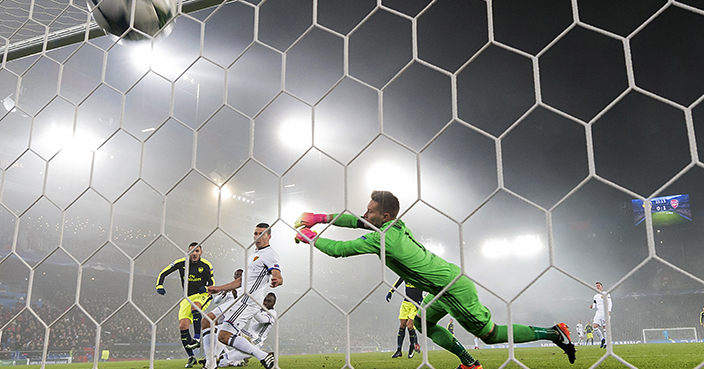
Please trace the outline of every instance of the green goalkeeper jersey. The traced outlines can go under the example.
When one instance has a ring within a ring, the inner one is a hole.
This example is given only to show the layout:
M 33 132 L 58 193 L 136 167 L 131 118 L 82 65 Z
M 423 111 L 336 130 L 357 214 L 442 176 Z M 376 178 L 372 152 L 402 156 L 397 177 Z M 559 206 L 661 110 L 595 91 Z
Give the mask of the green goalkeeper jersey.
M 448 262 L 429 251 L 415 239 L 412 233 L 401 220 L 385 222 L 380 229 L 385 233 L 385 243 L 386 265 L 399 276 L 416 287 L 434 294 L 438 293 L 459 275 L 461 269 L 456 265 Z M 375 254 L 380 256 L 382 234 L 378 232 L 370 232 L 355 240 L 339 241 L 323 238 L 318 238 L 315 242 L 315 247 L 328 255 L 335 257 L 345 257 L 362 254 Z M 354 216 L 349 214 L 342 214 L 332 223 L 337 226 L 349 228 L 364 228 L 364 223 Z M 332 216 L 337 217 L 338 213 Z

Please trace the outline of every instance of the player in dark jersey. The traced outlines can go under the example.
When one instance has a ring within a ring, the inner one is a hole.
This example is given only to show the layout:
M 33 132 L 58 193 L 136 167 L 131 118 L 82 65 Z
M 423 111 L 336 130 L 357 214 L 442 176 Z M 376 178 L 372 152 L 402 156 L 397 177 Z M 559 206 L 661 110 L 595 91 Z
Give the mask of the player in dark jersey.
M 405 336 L 406 328 L 408 331 L 410 344 L 408 354 L 408 358 L 412 358 L 416 352 L 420 352 L 420 346 L 417 340 L 416 331 L 413 323 L 419 307 L 423 300 L 423 291 L 406 282 L 405 285 L 405 293 L 406 297 L 402 303 L 399 310 L 399 316 L 400 326 L 397 337 L 397 349 L 391 358 L 397 358 L 402 356 L 402 346 Z M 399 277 L 386 296 L 386 301 L 390 302 L 394 291 L 405 281 Z
M 205 310 L 209 304 L 210 296 L 206 287 L 214 285 L 213 268 L 211 263 L 201 257 L 202 253 L 202 247 L 196 242 L 192 242 L 189 246 L 189 257 L 177 259 L 161 271 L 157 279 L 156 288 L 158 294 L 165 295 L 166 291 L 163 285 L 166 277 L 172 273 L 178 270 L 181 280 L 181 285 L 183 285 L 186 271 L 186 261 L 189 261 L 187 294 L 190 301 L 183 299 L 180 304 L 178 317 L 182 343 L 189 357 L 188 361 L 185 367 L 190 368 L 197 363 L 193 350 L 185 346 L 195 342 L 191 337 L 189 328 L 192 322 L 194 329 L 194 337 L 196 341 L 200 338 L 201 328 L 201 315 L 199 310 Z
M 424 316 L 427 326 L 427 334 L 435 343 L 456 355 L 462 361 L 458 369 L 482 369 L 481 364 L 471 356 L 458 340 L 442 326 L 436 323 L 449 314 L 465 329 L 488 344 L 508 343 L 508 326 L 493 324 L 491 313 L 479 300 L 476 288 L 472 280 L 462 274 L 461 268 L 435 255 L 418 242 L 402 220 L 396 219 L 400 206 L 397 198 L 389 191 L 373 191 L 362 221 L 352 214 L 323 214 L 303 213 L 294 224 L 298 229 L 296 241 L 310 243 L 319 250 L 333 257 L 346 257 L 363 254 L 375 254 L 380 256 L 382 236 L 384 240 L 386 266 L 406 281 L 429 293 L 424 299 L 425 312 Z M 570 339 L 568 328 L 563 322 L 551 327 L 545 328 L 513 324 L 513 342 L 518 343 L 542 340 L 552 341 L 567 354 L 571 364 L 575 359 L 575 349 Z M 310 228 L 319 223 L 330 223 L 342 227 L 381 230 L 368 233 L 355 240 L 339 241 L 319 237 Z M 422 321 L 416 316 L 415 327 L 420 330 Z

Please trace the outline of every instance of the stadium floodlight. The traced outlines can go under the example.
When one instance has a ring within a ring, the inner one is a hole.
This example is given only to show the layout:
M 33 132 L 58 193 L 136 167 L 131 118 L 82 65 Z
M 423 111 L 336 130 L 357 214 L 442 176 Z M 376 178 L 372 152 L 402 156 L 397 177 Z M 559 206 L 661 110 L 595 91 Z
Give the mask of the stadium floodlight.
M 163 76 L 175 76 L 179 75 L 181 71 L 178 66 L 180 64 L 173 62 L 177 55 L 156 47 L 152 47 L 152 42 L 124 42 L 121 40 L 117 42 L 124 47 L 129 49 L 130 59 L 134 68 L 139 71 L 146 71 L 151 70 Z M 187 80 L 191 80 L 185 73 L 181 78 Z
M 415 177 L 409 173 L 405 173 L 401 166 L 389 161 L 383 161 L 372 166 L 368 171 L 366 177 L 366 182 L 369 192 L 373 190 L 388 190 L 402 198 L 404 194 L 408 193 L 408 184 L 416 181 Z
M 481 253 L 486 257 L 490 259 L 509 258 L 509 257 L 528 258 L 538 255 L 544 248 L 542 241 L 538 235 L 522 235 L 511 238 L 495 238 L 486 240 L 481 249 Z
M 279 130 L 279 136 L 280 140 L 287 148 L 294 149 L 299 148 L 303 145 L 310 145 L 311 143 L 310 119 L 305 117 L 290 117 L 282 121 Z
M 221 194 L 221 198 L 224 202 L 226 200 L 234 197 L 232 193 L 227 185 L 223 185 L 222 187 L 215 187 L 213 191 L 213 195 L 216 197 Z

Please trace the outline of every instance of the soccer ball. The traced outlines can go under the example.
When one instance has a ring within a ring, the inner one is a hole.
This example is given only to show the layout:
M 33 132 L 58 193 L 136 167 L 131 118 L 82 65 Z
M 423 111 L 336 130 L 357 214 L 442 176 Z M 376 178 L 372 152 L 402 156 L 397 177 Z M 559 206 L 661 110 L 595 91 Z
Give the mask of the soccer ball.
M 176 13 L 176 4 L 174 0 L 87 0 L 88 6 L 92 13 L 93 17 L 100 27 L 109 33 L 131 40 L 141 40 L 153 37 L 168 24 L 170 25 L 160 34 L 168 34 L 173 22 L 169 23 Z M 135 7 L 133 28 L 130 28 L 133 2 Z

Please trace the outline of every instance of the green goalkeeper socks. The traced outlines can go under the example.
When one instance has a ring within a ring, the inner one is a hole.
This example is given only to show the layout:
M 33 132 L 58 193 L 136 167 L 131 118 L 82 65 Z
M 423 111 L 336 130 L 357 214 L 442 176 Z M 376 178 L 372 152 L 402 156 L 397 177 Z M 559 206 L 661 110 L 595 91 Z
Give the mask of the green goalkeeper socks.
M 519 343 L 535 341 L 541 339 L 553 341 L 559 339 L 559 333 L 551 328 L 536 327 L 514 324 L 513 327 L 514 343 Z M 508 342 L 508 332 L 507 325 L 495 325 L 494 329 L 487 338 L 483 340 L 485 343 L 490 344 L 503 343 Z
M 448 330 L 443 327 L 436 324 L 428 324 L 428 337 L 430 337 L 432 341 L 440 346 L 458 356 L 462 363 L 463 364 L 468 366 L 472 364 L 477 360 L 471 356 L 462 345 Z

